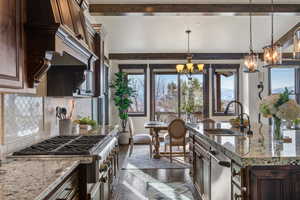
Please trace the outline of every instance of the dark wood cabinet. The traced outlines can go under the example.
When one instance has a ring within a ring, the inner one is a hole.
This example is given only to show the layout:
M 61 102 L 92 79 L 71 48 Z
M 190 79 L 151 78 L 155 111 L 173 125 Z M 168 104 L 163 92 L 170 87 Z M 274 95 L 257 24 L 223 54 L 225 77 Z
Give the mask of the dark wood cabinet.
M 272 169 L 272 167 L 269 167 L 269 169 L 253 167 L 250 172 L 250 185 L 249 190 L 250 188 L 249 198 L 254 200 L 270 200 L 268 199 L 277 200 L 288 200 L 295 199 L 291 196 L 292 194 L 290 170 L 275 169 Z
M 72 0 L 70 2 L 70 10 L 72 14 L 72 17 L 75 31 L 75 35 L 77 39 L 82 40 L 86 43 L 86 31 L 85 24 L 86 26 L 85 20 L 82 9 L 80 7 L 76 1 Z
M 0 3 L 0 58 L 0 88 L 7 88 L 18 89 L 23 88 L 23 73 L 24 69 L 23 58 L 22 29 L 22 1 L 16 0 L 1 0 Z
M 70 0 L 60 0 L 58 1 L 57 2 L 60 13 L 61 19 L 61 23 L 67 27 L 71 32 L 75 33 L 75 26 L 74 26 L 71 14 L 71 7 Z M 74 0 L 71 0 L 72 1 Z

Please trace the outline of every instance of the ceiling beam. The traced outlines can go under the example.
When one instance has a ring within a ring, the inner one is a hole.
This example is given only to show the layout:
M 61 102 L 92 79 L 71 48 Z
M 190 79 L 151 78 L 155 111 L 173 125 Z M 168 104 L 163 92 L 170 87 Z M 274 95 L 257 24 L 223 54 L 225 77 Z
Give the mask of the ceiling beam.
M 97 16 L 115 16 L 138 15 L 146 16 L 163 15 L 206 15 L 225 15 L 229 16 L 242 15 L 249 15 L 251 9 L 254 15 L 268 15 L 272 12 L 272 8 L 270 4 L 253 4 L 252 8 L 247 4 L 89 4 L 89 11 L 92 15 Z M 274 12 L 279 14 L 290 15 L 300 15 L 300 4 L 274 4 Z
M 289 30 L 280 38 L 274 43 L 281 46 L 284 48 L 286 48 L 293 44 L 293 39 L 295 31 L 299 28 L 300 28 L 300 22 L 297 24 Z
M 112 60 L 185 60 L 188 54 L 184 53 L 112 53 L 110 54 L 109 55 L 109 59 Z M 194 61 L 195 60 L 238 60 L 243 58 L 248 53 L 192 53 Z M 290 59 L 294 57 L 292 57 L 292 53 L 284 53 L 283 56 L 284 59 Z M 259 56 L 261 59 L 263 55 L 260 52 Z
M 111 53 L 113 54 L 109 54 L 109 58 L 113 60 L 185 60 L 188 54 L 184 53 Z M 239 59 L 245 56 L 247 54 L 243 53 L 193 53 L 193 59 L 198 60 L 218 60 Z

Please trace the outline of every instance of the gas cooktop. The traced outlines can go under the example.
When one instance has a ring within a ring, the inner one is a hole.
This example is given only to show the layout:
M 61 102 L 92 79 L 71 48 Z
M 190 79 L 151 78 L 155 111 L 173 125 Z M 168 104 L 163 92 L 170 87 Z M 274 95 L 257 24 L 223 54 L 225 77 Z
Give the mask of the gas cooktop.
M 103 135 L 91 135 L 89 136 L 57 136 L 53 138 L 49 139 L 46 140 L 16 152 L 13 153 L 14 156 L 35 155 L 91 155 L 100 146 L 107 136 Z

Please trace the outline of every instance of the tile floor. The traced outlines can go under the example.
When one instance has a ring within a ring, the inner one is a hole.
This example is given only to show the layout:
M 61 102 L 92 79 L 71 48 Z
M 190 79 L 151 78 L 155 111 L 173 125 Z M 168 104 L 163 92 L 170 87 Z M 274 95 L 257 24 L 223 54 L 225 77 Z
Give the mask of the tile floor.
M 191 180 L 189 173 L 189 169 L 162 169 L 159 168 L 155 169 L 120 169 L 119 180 L 115 187 L 114 196 L 113 200 L 180 200 L 197 200 Z M 123 164 L 128 155 L 128 147 L 121 147 L 120 164 Z

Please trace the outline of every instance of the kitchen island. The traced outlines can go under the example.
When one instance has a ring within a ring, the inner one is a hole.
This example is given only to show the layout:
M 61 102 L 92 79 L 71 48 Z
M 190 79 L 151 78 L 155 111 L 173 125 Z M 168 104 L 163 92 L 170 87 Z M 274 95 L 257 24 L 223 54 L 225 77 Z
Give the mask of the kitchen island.
M 280 144 L 273 139 L 272 129 L 270 126 L 259 124 L 252 124 L 253 135 L 248 135 L 233 127 L 228 123 L 211 123 L 187 124 L 187 127 L 190 132 L 190 154 L 193 165 L 192 175 L 194 179 L 194 183 L 199 194 L 203 199 L 218 200 L 225 200 L 229 199 L 240 200 L 253 200 L 269 200 L 300 199 L 300 136 L 300 131 L 292 130 L 283 130 L 284 136 L 291 138 L 289 143 Z

